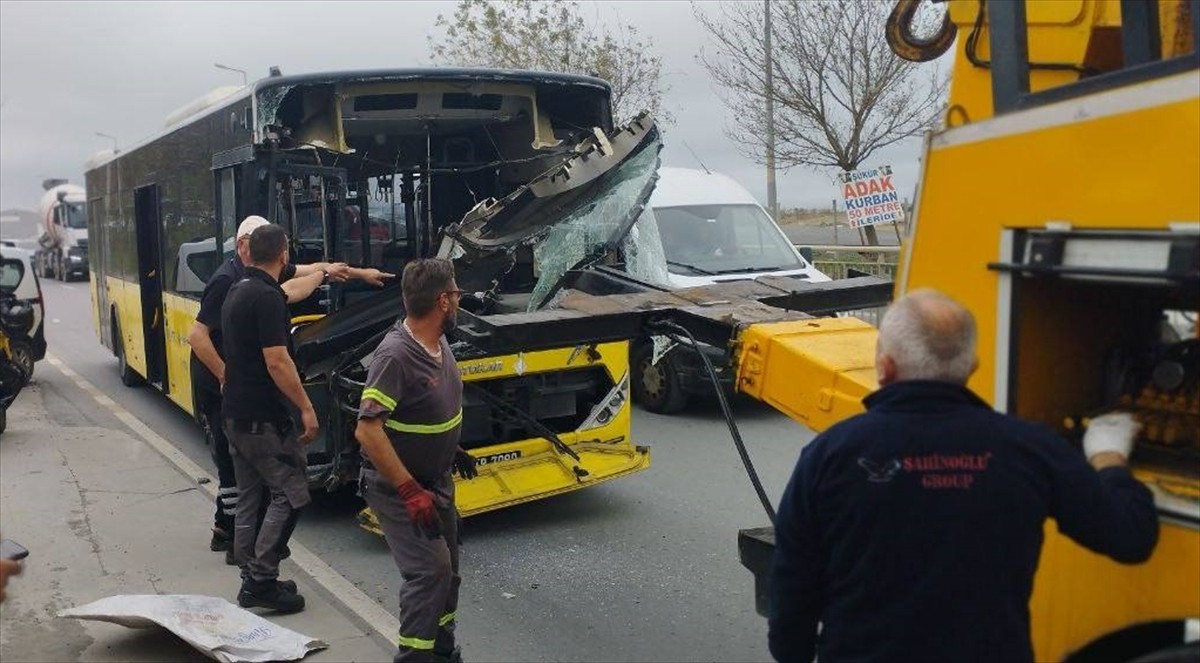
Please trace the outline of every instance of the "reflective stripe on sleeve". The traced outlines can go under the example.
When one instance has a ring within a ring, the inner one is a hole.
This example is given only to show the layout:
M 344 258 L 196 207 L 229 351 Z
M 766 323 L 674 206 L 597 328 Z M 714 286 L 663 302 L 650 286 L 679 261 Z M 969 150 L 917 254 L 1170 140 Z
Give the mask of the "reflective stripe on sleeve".
M 434 647 L 434 639 L 424 639 L 413 637 L 408 637 L 401 634 L 398 638 L 399 645 L 412 649 L 421 650 L 432 650 Z
M 396 401 L 378 389 L 373 387 L 364 389 L 361 396 L 361 400 L 373 400 L 392 411 L 396 406 Z
M 429 424 L 412 424 L 400 422 L 390 419 L 385 422 L 385 427 L 399 432 L 423 434 L 436 434 L 449 431 L 461 424 L 463 416 L 461 408 L 454 417 L 447 421 L 441 423 Z
M 444 626 L 455 620 L 456 616 L 456 612 L 451 612 L 442 616 L 439 620 L 439 626 Z

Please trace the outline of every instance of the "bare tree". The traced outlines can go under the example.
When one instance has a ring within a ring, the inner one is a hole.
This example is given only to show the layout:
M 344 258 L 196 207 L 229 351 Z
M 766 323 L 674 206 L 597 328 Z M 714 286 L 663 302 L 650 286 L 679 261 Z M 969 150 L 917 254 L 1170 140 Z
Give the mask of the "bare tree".
M 624 24 L 615 30 L 583 17 L 579 3 L 518 0 L 490 2 L 483 0 L 460 0 L 452 16 L 438 15 L 435 26 L 443 32 L 437 38 L 429 36 L 430 58 L 436 63 L 456 66 L 525 69 L 596 76 L 611 83 L 614 114 L 619 122 L 630 119 L 643 110 L 648 110 L 660 119 L 669 120 L 660 108 L 665 89 L 661 76 L 661 59 L 633 24 Z
M 933 124 L 941 111 L 946 82 L 933 67 L 918 71 L 917 65 L 894 56 L 885 39 L 885 24 L 891 5 L 875 0 L 814 1 L 810 0 L 777 0 L 769 3 L 727 2 L 715 16 L 694 7 L 695 14 L 712 39 L 713 49 L 702 51 L 700 59 L 721 90 L 722 99 L 738 120 L 725 129 L 746 156 L 765 164 L 768 142 L 767 98 L 772 99 L 775 111 L 775 160 L 783 168 L 803 166 L 853 171 L 877 150 L 918 134 Z M 772 85 L 767 82 L 768 55 L 764 30 L 766 6 L 771 12 L 773 50 L 770 54 Z M 871 243 L 876 243 L 874 228 L 866 228 Z

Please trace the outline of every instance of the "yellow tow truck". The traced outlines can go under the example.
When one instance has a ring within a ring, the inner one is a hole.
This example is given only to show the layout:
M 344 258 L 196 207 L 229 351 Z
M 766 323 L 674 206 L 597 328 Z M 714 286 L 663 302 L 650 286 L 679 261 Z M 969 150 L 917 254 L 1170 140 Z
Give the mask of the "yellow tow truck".
M 1128 660 L 1150 654 L 1194 661 L 1200 647 L 1200 338 L 1195 327 L 1200 305 L 1200 63 L 1195 40 L 1200 31 L 1200 2 L 1116 0 L 950 0 L 943 28 L 932 39 L 916 39 L 909 26 L 918 1 L 900 0 L 889 22 L 889 41 L 899 56 L 922 62 L 954 47 L 955 59 L 945 126 L 926 137 L 916 208 L 905 238 L 894 294 L 932 286 L 968 305 L 978 321 L 980 365 L 969 386 L 998 410 L 1047 424 L 1076 439 L 1089 417 L 1115 408 L 1132 409 L 1145 426 L 1132 460 L 1135 474 L 1153 490 L 1161 519 L 1161 538 L 1150 561 L 1126 567 L 1082 549 L 1048 525 L 1031 605 L 1036 660 Z M 818 431 L 861 410 L 861 397 L 876 388 L 873 365 L 876 330 L 854 318 L 816 317 L 834 310 L 859 308 L 879 292 L 871 278 L 812 285 L 768 279 L 664 293 L 599 266 L 570 276 L 555 310 L 467 319 L 465 327 L 479 345 L 496 350 L 621 340 L 652 330 L 731 348 L 736 360 L 737 388 Z M 756 528 L 739 533 L 742 562 L 756 574 L 758 609 L 764 611 L 766 572 L 773 546 L 772 528 Z

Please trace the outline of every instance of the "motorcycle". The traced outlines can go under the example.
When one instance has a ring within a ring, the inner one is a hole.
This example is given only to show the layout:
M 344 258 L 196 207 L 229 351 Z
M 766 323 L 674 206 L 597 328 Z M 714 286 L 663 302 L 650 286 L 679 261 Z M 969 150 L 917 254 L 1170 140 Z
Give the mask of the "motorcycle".
M 19 363 L 15 360 L 8 335 L 0 325 L 0 435 L 5 431 L 7 420 L 7 409 L 27 382 L 28 377 Z

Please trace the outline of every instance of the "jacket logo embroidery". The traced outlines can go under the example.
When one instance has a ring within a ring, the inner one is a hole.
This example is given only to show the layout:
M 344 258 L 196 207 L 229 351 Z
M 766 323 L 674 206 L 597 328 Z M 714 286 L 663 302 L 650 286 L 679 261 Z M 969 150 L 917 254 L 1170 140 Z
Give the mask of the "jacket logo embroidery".
M 874 483 L 883 483 L 890 482 L 900 470 L 902 466 L 901 462 L 897 459 L 893 459 L 880 464 L 864 457 L 860 457 L 857 461 L 858 465 L 867 472 L 867 481 Z

